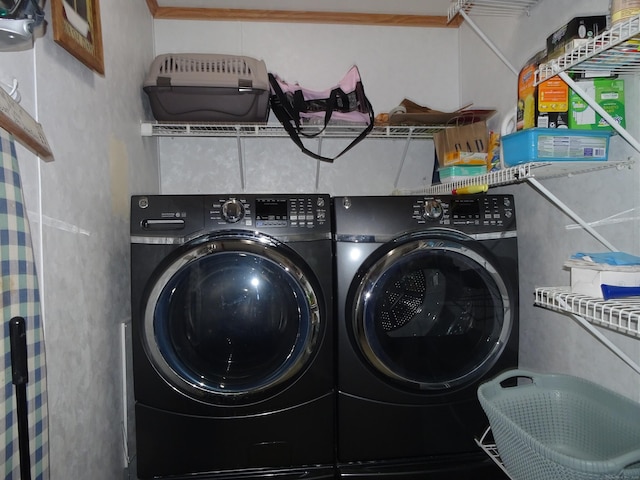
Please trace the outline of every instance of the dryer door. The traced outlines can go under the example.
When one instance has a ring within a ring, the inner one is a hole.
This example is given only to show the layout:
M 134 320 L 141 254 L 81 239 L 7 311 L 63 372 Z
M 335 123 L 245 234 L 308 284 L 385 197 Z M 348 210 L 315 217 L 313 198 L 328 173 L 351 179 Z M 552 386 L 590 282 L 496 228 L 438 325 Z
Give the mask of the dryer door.
M 146 352 L 157 371 L 170 384 L 188 396 L 209 403 L 248 403 L 269 395 L 288 385 L 312 360 L 323 333 L 320 291 L 305 262 L 287 246 L 265 236 L 254 234 L 235 233 L 208 237 L 181 248 L 177 255 L 161 267 L 147 298 L 142 337 Z
M 354 279 L 349 297 L 352 301 L 351 324 L 352 339 L 367 363 L 379 374 L 412 390 L 437 392 L 468 385 L 477 380 L 493 366 L 504 349 L 514 322 L 509 291 L 490 254 L 477 242 L 456 232 L 431 232 L 398 239 L 377 249 L 364 264 Z

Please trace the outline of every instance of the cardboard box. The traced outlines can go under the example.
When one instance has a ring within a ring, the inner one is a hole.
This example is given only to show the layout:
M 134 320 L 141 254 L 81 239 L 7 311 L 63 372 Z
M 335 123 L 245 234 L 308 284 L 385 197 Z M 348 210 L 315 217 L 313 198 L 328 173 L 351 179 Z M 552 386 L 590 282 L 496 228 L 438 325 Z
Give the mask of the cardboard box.
M 440 167 L 461 164 L 469 164 L 464 160 L 471 157 L 468 155 L 460 155 L 456 152 L 469 153 L 482 153 L 486 154 L 488 146 L 488 129 L 485 121 L 481 121 L 465 125 L 456 126 L 446 128 L 434 135 L 434 141 L 438 160 Z M 486 155 L 484 156 L 486 164 Z M 449 163 L 446 162 L 448 157 Z
M 530 128 L 566 128 L 568 124 L 569 87 L 560 77 L 552 77 L 536 87 L 535 82 L 535 71 L 545 56 L 545 52 L 541 51 L 529 60 L 519 73 L 518 86 L 517 119 L 516 126 L 518 131 Z
M 625 103 L 624 80 L 616 78 L 594 78 L 589 80 L 581 80 L 576 83 L 624 128 L 626 128 L 625 113 Z M 572 90 L 569 95 L 569 128 L 573 129 L 588 130 L 596 130 L 613 131 L 612 127 L 584 101 L 584 99 L 574 92 Z
M 537 106 L 536 127 L 541 128 L 566 128 L 568 124 L 569 114 L 569 87 L 562 79 L 556 76 L 545 81 L 537 86 Z
M 556 31 L 547 38 L 547 59 L 552 59 L 563 55 L 567 49 L 567 45 L 570 45 L 574 40 L 579 39 L 587 40 L 596 36 L 607 29 L 607 19 L 606 15 L 600 15 L 596 16 L 575 17 L 565 25 Z
M 445 154 L 444 161 L 440 163 L 445 166 L 481 166 L 486 168 L 487 164 L 487 153 L 458 151 L 454 152 L 449 152 Z

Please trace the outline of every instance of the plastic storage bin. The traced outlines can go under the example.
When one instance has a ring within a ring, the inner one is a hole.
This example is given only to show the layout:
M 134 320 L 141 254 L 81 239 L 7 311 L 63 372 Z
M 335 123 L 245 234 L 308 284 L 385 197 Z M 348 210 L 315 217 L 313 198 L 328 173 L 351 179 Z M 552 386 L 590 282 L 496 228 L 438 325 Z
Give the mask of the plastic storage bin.
M 640 478 L 640 404 L 590 382 L 573 376 L 554 374 L 541 374 L 523 370 L 510 370 L 481 385 L 478 389 L 478 398 L 489 420 L 498 451 L 506 469 L 514 480 L 636 480 Z M 517 385 L 508 380 L 520 379 Z
M 269 87 L 267 70 L 264 62 L 250 57 L 213 54 L 163 54 L 154 59 L 144 83 L 143 89 L 149 97 L 152 112 L 156 120 L 165 121 L 218 122 L 266 122 L 269 111 Z
M 607 161 L 608 155 L 610 132 L 561 129 L 533 128 L 519 131 L 502 137 L 504 164 L 510 166 L 531 162 L 572 161 Z
M 441 183 L 452 182 L 467 179 L 478 175 L 485 174 L 487 170 L 486 164 L 481 166 L 452 166 L 440 168 L 438 171 Z

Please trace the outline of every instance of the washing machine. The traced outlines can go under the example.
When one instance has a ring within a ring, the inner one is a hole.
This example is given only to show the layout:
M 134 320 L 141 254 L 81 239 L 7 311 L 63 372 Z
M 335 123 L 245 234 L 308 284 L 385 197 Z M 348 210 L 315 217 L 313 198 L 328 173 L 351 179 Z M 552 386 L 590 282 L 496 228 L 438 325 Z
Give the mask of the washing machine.
M 506 478 L 475 442 L 489 425 L 477 399 L 477 387 L 485 380 L 518 364 L 518 276 L 515 202 L 511 195 L 443 196 L 336 197 L 334 201 L 337 320 L 337 461 L 339 478 L 368 479 L 478 480 Z
M 205 479 L 326 479 L 334 477 L 335 413 L 334 336 L 332 309 L 333 276 L 330 197 L 323 195 L 237 195 L 168 195 L 132 197 L 131 220 L 132 347 L 137 463 L 138 478 Z

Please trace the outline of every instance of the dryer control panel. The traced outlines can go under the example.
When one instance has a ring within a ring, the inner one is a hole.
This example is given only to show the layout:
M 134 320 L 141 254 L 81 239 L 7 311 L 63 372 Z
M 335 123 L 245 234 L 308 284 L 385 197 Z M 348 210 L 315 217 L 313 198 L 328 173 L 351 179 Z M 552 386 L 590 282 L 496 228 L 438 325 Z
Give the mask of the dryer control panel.
M 435 224 L 446 226 L 506 227 L 515 222 L 515 215 L 512 197 L 503 195 L 482 195 L 480 196 L 444 196 L 416 198 L 414 205 L 413 218 L 420 223 Z

